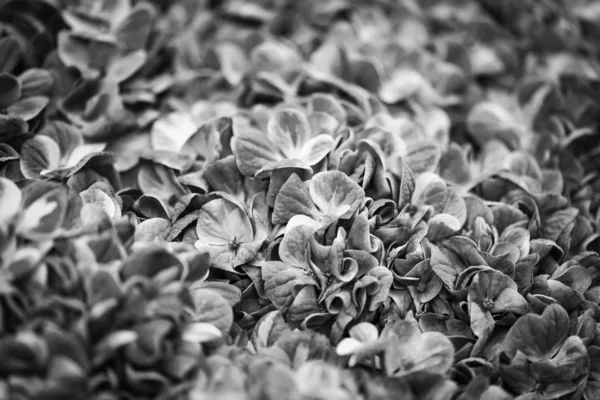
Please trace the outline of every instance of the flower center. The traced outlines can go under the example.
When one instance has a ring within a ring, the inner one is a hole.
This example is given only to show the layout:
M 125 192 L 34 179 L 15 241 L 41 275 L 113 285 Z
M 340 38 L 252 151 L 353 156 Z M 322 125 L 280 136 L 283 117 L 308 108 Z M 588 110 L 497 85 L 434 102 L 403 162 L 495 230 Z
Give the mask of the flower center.
M 416 287 L 416 291 L 420 293 L 423 293 L 426 289 L 426 283 L 421 281 Z
M 485 297 L 482 303 L 484 309 L 489 310 L 492 308 L 493 308 L 494 302 L 492 299 Z
M 411 204 L 406 208 L 407 213 L 411 216 L 411 217 L 415 215 L 419 208 Z
M 234 237 L 229 243 L 229 249 L 234 252 L 238 250 L 240 246 L 240 243 L 238 242 L 236 237 Z

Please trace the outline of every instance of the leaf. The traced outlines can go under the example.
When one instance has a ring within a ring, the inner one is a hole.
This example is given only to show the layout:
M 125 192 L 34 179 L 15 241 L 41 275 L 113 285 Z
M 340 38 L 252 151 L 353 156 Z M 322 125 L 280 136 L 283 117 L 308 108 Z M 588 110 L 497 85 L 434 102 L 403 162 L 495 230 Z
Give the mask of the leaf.
M 136 228 L 135 234 L 134 238 L 135 242 L 145 242 L 162 241 L 166 241 L 171 229 L 171 223 L 169 220 L 161 218 L 150 218 L 140 223 Z
M 270 71 L 276 72 L 280 71 L 285 73 L 288 70 L 295 70 L 302 61 L 302 59 L 298 51 L 294 48 L 281 41 L 265 40 L 252 49 L 250 56 L 251 62 L 254 67 L 259 70 Z
M 322 360 L 310 360 L 300 366 L 296 372 L 296 376 L 297 382 L 305 382 L 298 385 L 300 391 L 305 397 L 312 398 L 322 396 L 326 393 L 329 393 L 329 396 L 336 396 L 340 391 L 340 387 L 343 383 L 343 374 L 340 369 L 327 363 Z
M 344 65 L 344 50 L 338 44 L 333 41 L 324 41 L 324 43 L 311 54 L 310 62 L 318 68 L 319 70 L 332 75 L 342 76 Z
M 440 147 L 435 141 L 423 141 L 421 142 L 411 143 L 408 147 L 408 151 L 405 158 L 406 162 L 410 167 L 414 174 L 418 175 L 424 172 L 432 172 L 437 169 L 439 163 L 442 155 Z
M 306 285 L 297 291 L 294 296 L 286 314 L 286 320 L 292 328 L 298 328 L 310 315 L 318 313 L 321 311 L 317 300 L 316 288 L 312 285 Z
M 272 365 L 265 368 L 260 375 L 256 375 L 250 374 L 249 381 L 255 384 L 248 390 L 258 398 L 267 400 L 284 399 L 299 399 L 301 396 L 295 376 L 289 368 L 284 368 L 280 365 Z
M 377 329 L 372 323 L 362 322 L 350 328 L 349 333 L 351 337 L 363 343 L 373 342 L 378 339 L 379 334 Z M 339 353 L 339 349 L 335 350 L 340 354 Z
M 585 388 L 584 399 L 587 400 L 592 400 L 600 396 L 600 383 L 597 379 L 593 381 L 589 381 Z
M 126 364 L 124 368 L 124 374 L 123 378 L 128 386 L 137 393 L 141 393 L 143 395 L 150 395 L 164 391 L 170 383 L 165 376 L 153 370 L 138 370 L 133 368 L 130 364 Z
M 223 76 L 230 85 L 235 86 L 239 85 L 242 81 L 248 69 L 248 62 L 245 52 L 238 46 L 229 42 L 223 42 L 216 46 L 216 48 L 210 50 L 215 52 L 215 55 L 218 59 L 219 69 Z
M 530 154 L 523 151 L 513 151 L 504 164 L 510 171 L 519 176 L 529 177 L 538 181 L 542 181 L 542 171 L 536 159 Z
M 384 361 L 386 373 L 390 376 L 403 376 L 422 371 L 443 374 L 447 372 L 452 365 L 454 357 L 454 349 L 451 342 L 444 334 L 437 332 L 425 332 L 408 338 L 404 338 L 396 336 L 394 338 L 385 349 L 384 356 Z
M 32 68 L 27 70 L 21 74 L 18 78 L 21 85 L 21 97 L 26 98 L 36 96 L 47 96 L 52 88 L 53 82 L 52 75 L 47 71 L 43 69 Z
M 48 97 L 40 96 L 33 96 L 21 100 L 16 102 L 9 106 L 6 110 L 8 114 L 22 119 L 28 121 L 34 118 L 48 105 L 49 101 Z
M 510 394 L 500 387 L 495 385 L 491 385 L 481 394 L 481 398 L 483 399 L 496 400 L 509 400 L 513 398 Z
M 210 323 L 202 322 L 196 322 L 186 325 L 182 333 L 182 339 L 187 341 L 200 343 L 213 341 L 222 337 L 221 331 L 214 325 Z
M 249 177 L 253 177 L 260 169 L 272 162 L 279 161 L 280 159 L 277 148 L 259 131 L 253 128 L 240 126 L 237 127 L 234 119 L 234 137 L 232 140 L 232 147 L 236 160 L 238 168 L 242 174 Z
M 303 182 L 297 174 L 293 172 L 278 192 L 275 201 L 272 217 L 273 224 L 282 224 L 287 222 L 296 215 L 305 215 L 314 219 L 319 219 L 319 212 L 313 204 L 307 185 Z
M 505 109 L 500 105 L 494 102 L 489 101 L 485 101 L 477 104 L 472 108 L 467 117 L 467 128 L 478 145 L 482 145 L 486 142 L 495 137 L 504 130 L 510 129 L 513 125 L 513 116 Z
M 21 89 L 19 81 L 11 75 L 7 73 L 0 73 L 0 110 L 6 109 L 9 106 L 16 102 L 21 96 Z
M 26 135 L 28 129 L 28 125 L 26 121 L 16 117 L 3 114 L 0 113 L 0 140 L 4 141 L 0 145 L 0 159 L 7 162 L 6 157 L 16 157 L 13 159 L 18 159 L 18 153 L 10 146 L 6 142 L 11 139 L 25 139 L 29 136 Z M 24 133 L 25 135 L 19 135 Z
M 243 177 L 240 173 L 235 162 L 235 157 L 231 155 L 221 159 L 220 159 L 205 165 L 204 170 L 205 178 L 214 190 L 230 194 L 243 202 L 244 192 L 244 186 Z
M 568 267 L 564 271 L 562 267 L 555 271 L 552 276 L 552 280 L 555 280 L 564 284 L 581 293 L 583 293 L 591 286 L 592 280 L 586 268 L 577 264 L 572 266 Z
M 280 311 L 271 311 L 261 317 L 252 331 L 250 339 L 255 348 L 258 350 L 272 346 L 279 337 L 286 333 L 291 331 L 289 327 L 286 323 Z
M 291 108 L 287 108 L 276 113 L 269 121 L 267 125 L 267 138 L 274 144 L 284 157 L 289 158 L 297 158 L 296 151 L 302 148 L 311 135 L 309 122 L 306 116 L 301 111 Z
M 355 83 L 371 92 L 376 93 L 381 85 L 381 73 L 374 63 L 366 59 L 360 59 L 353 62 L 350 67 L 353 80 Z
M 160 164 L 148 163 L 141 166 L 138 176 L 138 184 L 145 195 L 153 196 L 159 199 L 165 203 L 174 206 L 172 199 L 178 199 L 187 193 L 184 187 L 178 182 L 173 170 Z
M 76 381 L 80 379 L 85 379 L 85 372 L 80 365 L 66 356 L 56 355 L 52 359 L 48 367 L 49 369 L 48 379 L 54 382 L 64 382 L 66 383 Z
M 389 81 L 381 85 L 379 92 L 379 96 L 383 102 L 390 104 L 394 104 L 420 93 L 425 88 L 430 87 L 429 82 L 418 72 L 412 69 L 400 68 L 393 72 L 393 74 Z
M 556 304 L 552 304 L 545 308 L 542 315 L 528 314 L 518 319 L 509 331 L 504 340 L 504 350 L 509 357 L 514 358 L 518 350 L 522 352 L 528 359 L 534 362 L 541 362 L 549 359 L 556 354 L 559 349 L 563 344 L 569 334 L 569 317 L 564 308 Z
M 401 181 L 399 186 L 398 201 L 398 208 L 401 209 L 405 206 L 410 203 L 414 193 L 415 189 L 415 179 L 414 174 L 407 162 L 403 160 L 402 163 L 402 172 L 400 177 Z
M 81 143 L 75 147 L 68 153 L 63 155 L 61 162 L 61 169 L 69 171 L 71 175 L 85 166 L 91 166 L 99 167 L 102 165 L 108 165 L 112 164 L 112 156 L 106 153 L 102 153 L 105 148 L 105 143 L 87 143 L 85 144 Z
M 165 249 L 154 244 L 147 243 L 137 249 L 123 261 L 121 268 L 121 275 L 124 281 L 138 276 L 142 276 L 150 278 L 154 277 L 163 271 L 173 267 L 177 267 L 182 268 L 182 263 L 177 257 Z
M 573 207 L 570 207 L 563 210 L 557 211 L 553 213 L 550 217 L 544 219 L 541 227 L 540 236 L 544 238 L 556 241 L 561 233 L 565 228 L 569 224 L 573 222 L 579 213 L 579 210 Z
M 86 78 L 88 79 L 82 79 L 74 83 L 67 93 L 65 97 L 60 104 L 60 108 L 67 113 L 77 115 L 82 114 L 85 110 L 88 103 L 91 99 L 102 91 L 102 83 L 101 79 Z
M 162 369 L 167 376 L 178 381 L 184 380 L 192 374 L 193 374 L 199 364 L 198 357 L 200 357 L 202 353 L 202 347 L 200 343 L 187 341 L 188 342 L 183 342 L 175 346 L 174 354 L 162 362 Z M 178 388 L 174 390 L 177 392 Z
M 223 198 L 220 198 L 209 202 L 202 207 L 198 216 L 196 231 L 200 242 L 208 245 L 221 246 L 228 246 L 231 242 L 242 243 L 252 242 L 254 238 L 252 225 L 248 216 L 237 204 Z
M 329 135 L 321 134 L 305 142 L 299 153 L 298 158 L 307 164 L 311 166 L 315 165 L 324 159 L 327 154 L 333 149 L 334 143 L 334 139 Z
M 150 136 L 153 150 L 164 151 L 179 152 L 196 131 L 197 127 L 189 114 L 185 112 L 171 112 L 155 121 L 152 127 Z
M 191 294 L 195 308 L 196 316 L 193 322 L 200 322 L 209 323 L 217 327 L 223 334 L 223 336 L 227 336 L 233 322 L 233 310 L 226 300 L 219 294 L 212 290 L 205 290 L 202 288 L 191 291 Z
M 514 227 L 505 230 L 502 234 L 499 239 L 500 242 L 506 242 L 514 244 L 519 250 L 519 259 L 525 257 L 529 254 L 530 250 L 530 240 L 531 236 L 529 231 L 527 229 L 518 227 Z
M 419 175 L 414 182 L 414 189 L 410 203 L 417 205 L 424 204 L 429 204 L 434 206 L 440 212 L 443 206 L 437 204 L 442 204 L 447 195 L 446 182 L 438 175 L 431 172 L 426 172 Z
M 494 328 L 495 323 L 493 318 L 490 312 L 481 308 L 475 301 L 470 303 L 469 311 L 470 325 L 473 332 L 477 337 L 481 337 L 486 338 L 490 335 Z
M 380 266 L 376 266 L 367 272 L 366 277 L 373 277 L 377 279 L 377 284 L 372 286 L 373 290 L 368 289 L 368 291 L 370 298 L 368 310 L 372 312 L 376 311 L 385 301 L 388 297 L 393 283 L 393 275 L 387 268 Z
M 99 13 L 101 18 L 107 19 L 111 19 L 112 23 L 119 21 L 131 12 L 132 8 L 132 4 L 131 0 L 113 0 L 109 1 L 106 1 L 99 5 L 97 10 Z
M 311 127 L 311 130 L 317 134 L 322 135 L 328 134 L 329 135 L 334 136 L 340 125 L 339 121 L 335 119 L 332 115 L 327 114 L 323 112 L 314 112 L 308 115 L 308 119 Z
M 156 218 L 156 217 L 165 219 L 170 220 L 171 216 L 169 215 L 168 206 L 159 199 L 153 196 L 149 195 L 142 195 L 138 200 L 139 211 L 143 217 L 150 218 Z
M 18 232 L 23 236 L 31 240 L 35 240 L 42 241 L 52 237 L 58 233 L 57 230 L 62 225 L 68 203 L 68 195 L 65 187 L 59 187 L 43 194 L 26 207 L 22 215 L 21 220 L 17 228 Z
M 345 174 L 340 171 L 333 170 L 316 174 L 311 179 L 309 185 L 309 191 L 314 203 L 324 215 L 335 216 L 344 219 L 350 218 L 358 209 L 362 204 L 365 194 L 362 188 Z
M 471 171 L 463 150 L 455 143 L 451 143 L 449 148 L 442 156 L 440 160 L 440 176 L 446 180 L 460 185 L 465 185 L 469 183 L 471 179 Z
M 347 246 L 353 249 L 362 250 L 372 254 L 380 251 L 383 245 L 378 238 L 370 234 L 368 217 L 366 211 L 361 211 L 354 219 L 347 238 Z
M 62 16 L 65 21 L 73 30 L 93 34 L 94 32 L 103 31 L 105 32 L 110 30 L 110 23 L 106 19 L 104 15 L 91 15 L 82 10 L 65 10 L 62 12 Z
M 114 33 L 118 43 L 122 44 L 126 52 L 136 51 L 144 47 L 151 30 L 153 20 L 155 16 L 155 10 L 147 3 L 139 3 L 126 18 L 119 24 Z
M 21 56 L 21 53 L 18 41 L 14 38 L 10 36 L 0 39 L 0 54 L 2 55 L 0 58 L 0 74 L 5 73 L 10 73 L 16 66 Z
M 90 298 L 89 302 L 94 305 L 91 311 L 91 319 L 95 319 L 98 314 L 97 310 L 103 310 L 110 309 L 118 304 L 117 299 L 121 298 L 123 293 L 118 283 L 118 278 L 105 271 L 98 271 L 91 277 L 89 285 L 89 294 Z
M 546 280 L 547 295 L 549 296 L 555 301 L 562 306 L 567 310 L 570 311 L 579 305 L 583 300 L 582 294 L 566 285 L 561 282 L 551 279 Z M 535 285 L 535 279 L 534 282 Z
M 315 265 L 324 273 L 329 273 L 340 282 L 350 282 L 359 274 L 359 267 L 358 260 L 348 257 L 344 259 L 344 253 L 346 234 L 342 228 L 338 228 L 337 234 L 330 245 L 323 245 L 316 240 L 316 235 L 312 236 L 310 241 L 311 259 Z
M 436 174 L 427 172 L 422 174 L 417 178 L 415 188 L 413 195 L 413 202 L 416 204 L 421 204 L 433 206 L 435 214 L 439 214 L 443 213 L 448 214 L 456 218 L 459 224 L 459 228 L 463 226 L 467 219 L 467 209 L 465 201 L 453 187 L 448 187 L 445 181 Z
M 492 309 L 490 310 L 492 313 L 497 312 L 512 312 L 520 314 L 524 314 L 528 311 L 529 307 L 527 302 L 523 296 L 516 290 L 512 288 L 505 288 L 499 295 L 494 302 Z
M 61 121 L 48 121 L 44 127 L 40 134 L 47 136 L 54 140 L 59 145 L 59 152 L 62 157 L 61 158 L 72 153 L 76 148 L 83 144 L 82 132 L 74 126 Z
M 55 325 L 48 325 L 44 330 L 45 341 L 47 343 L 50 354 L 56 355 L 60 354 L 69 358 L 74 361 L 85 370 L 88 366 L 88 357 L 84 341 L 73 332 L 61 328 Z
M 282 313 L 286 313 L 294 298 L 295 292 L 295 286 L 301 283 L 306 274 L 303 270 L 290 266 L 278 261 L 265 261 L 262 266 L 262 277 L 265 283 L 264 289 L 267 296 Z
M 195 290 L 201 288 L 204 290 L 213 290 L 226 300 L 231 307 L 233 307 L 240 303 L 241 299 L 241 292 L 239 288 L 230 284 L 222 282 L 217 282 L 205 281 L 194 284 L 190 287 Z
M 105 82 L 106 87 L 100 88 L 100 92 L 91 96 L 83 105 L 84 105 L 81 115 L 82 121 L 90 123 L 103 119 L 107 114 L 116 113 L 115 109 L 121 106 L 121 100 L 118 93 L 118 91 L 114 89 L 118 86 L 113 82 L 107 79 Z
M 567 338 L 564 344 L 555 356 L 551 360 L 540 362 L 532 362 L 531 367 L 532 375 L 540 382 L 550 384 L 558 382 L 566 382 L 574 380 L 580 376 L 587 373 L 589 368 L 588 352 L 581 338 L 574 335 Z
M 5 275 L 7 279 L 15 281 L 29 277 L 34 273 L 42 261 L 44 256 L 46 255 L 46 249 L 40 249 L 40 250 L 28 247 L 21 247 L 12 254 L 12 258 L 9 263 L 5 267 Z
M 337 346 L 336 349 L 336 353 L 341 356 L 346 356 L 355 354 L 360 352 L 360 351 L 364 346 L 364 342 L 360 340 L 350 337 L 348 338 L 344 338 Z M 349 366 L 354 366 L 356 361 L 352 360 L 353 361 L 349 361 Z M 376 336 L 378 334 L 376 327 L 375 329 Z
M 72 152 L 65 166 L 55 170 L 50 170 L 42 171 L 43 175 L 51 177 L 59 177 L 65 179 L 71 177 L 82 170 L 96 172 L 93 170 L 103 171 L 105 178 L 109 179 L 110 183 L 117 186 L 119 181 L 112 167 L 114 164 L 114 158 L 112 154 L 104 152 L 98 153 L 87 153 L 97 149 L 102 146 L 90 145 L 80 146 Z M 83 154 L 83 157 L 70 167 L 68 165 L 72 163 Z
M 434 299 L 440 292 L 443 286 L 443 281 L 433 271 L 430 264 L 430 260 L 425 260 L 420 262 L 405 275 L 406 278 L 418 278 L 418 285 L 416 289 L 413 287 L 409 287 L 411 290 L 411 294 L 415 300 L 417 300 L 422 303 L 428 302 Z
M 133 330 L 117 330 L 109 334 L 98 343 L 95 348 L 95 356 L 92 362 L 93 365 L 97 366 L 102 364 L 121 348 L 126 346 L 136 341 L 139 336 L 137 332 Z
M 119 203 L 114 199 L 107 193 L 99 188 L 92 186 L 79 194 L 83 202 L 83 204 L 87 204 L 95 206 L 106 213 L 109 218 L 113 219 L 117 219 L 121 217 L 121 209 Z
M 445 213 L 441 213 L 436 215 L 429 219 L 428 223 L 429 225 L 429 229 L 427 233 L 427 237 L 431 242 L 442 240 L 449 237 L 453 235 L 459 231 L 461 227 L 459 220 L 455 217 L 449 214 Z
M 329 94 L 321 93 L 316 93 L 311 96 L 309 105 L 309 109 L 312 114 L 317 113 L 322 113 L 331 116 L 340 124 L 344 123 L 347 119 L 347 113 L 342 105 L 338 99 L 334 96 Z
M 17 186 L 11 181 L 3 177 L 0 177 L 0 227 L 8 227 L 12 224 L 20 209 L 22 197 L 21 192 Z
M 58 33 L 58 45 L 57 49 L 59 57 L 64 64 L 69 67 L 75 67 L 83 73 L 90 71 L 104 71 L 111 63 L 113 59 L 117 56 L 118 48 L 114 43 L 87 39 L 77 35 L 77 34 L 65 30 Z
M 117 58 L 113 60 L 107 67 L 106 72 L 106 79 L 107 79 L 114 83 L 120 83 L 132 77 L 145 63 L 147 59 L 147 53 L 143 50 L 138 50 Z
M 310 264 L 310 251 L 309 247 L 315 231 L 315 228 L 307 224 L 300 224 L 291 226 L 291 221 L 279 246 L 279 255 L 282 261 L 292 266 L 303 269 L 307 269 Z
M 193 119 L 198 124 L 206 119 L 210 121 L 201 124 L 199 128 L 191 135 L 182 148 L 182 152 L 194 158 L 198 161 L 203 161 L 205 164 L 214 162 L 223 157 L 231 156 L 230 140 L 233 134 L 232 127 L 232 119 L 226 116 L 211 120 L 214 114 L 203 115 L 209 111 L 196 110 L 201 107 L 201 103 L 195 103 L 191 111 Z M 236 110 L 231 110 L 225 107 L 225 110 L 219 111 L 225 114 L 234 114 Z

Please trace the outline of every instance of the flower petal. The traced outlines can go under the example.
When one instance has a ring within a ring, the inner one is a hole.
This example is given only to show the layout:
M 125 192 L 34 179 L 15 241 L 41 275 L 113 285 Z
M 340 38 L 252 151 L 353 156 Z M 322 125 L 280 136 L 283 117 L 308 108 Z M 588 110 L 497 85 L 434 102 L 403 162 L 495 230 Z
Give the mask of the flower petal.
M 514 312 L 520 314 L 524 314 L 529 310 L 529 306 L 525 298 L 516 290 L 511 288 L 507 288 L 501 292 L 494 302 L 493 308 L 491 310 L 492 313 L 505 312 L 505 311 Z
M 377 340 L 379 334 L 377 328 L 373 324 L 366 322 L 362 322 L 352 327 L 349 331 L 350 336 L 358 340 L 363 343 L 371 342 Z

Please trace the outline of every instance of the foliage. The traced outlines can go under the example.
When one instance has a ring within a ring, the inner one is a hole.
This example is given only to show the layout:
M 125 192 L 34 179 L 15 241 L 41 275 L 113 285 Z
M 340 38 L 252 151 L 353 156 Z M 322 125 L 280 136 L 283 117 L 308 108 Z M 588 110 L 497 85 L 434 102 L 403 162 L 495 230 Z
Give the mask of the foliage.
M 599 41 L 600 7 L 588 0 L 317 1 L 0 0 L 0 399 L 138 400 L 279 399 L 434 399 L 439 400 L 600 399 L 600 230 Z

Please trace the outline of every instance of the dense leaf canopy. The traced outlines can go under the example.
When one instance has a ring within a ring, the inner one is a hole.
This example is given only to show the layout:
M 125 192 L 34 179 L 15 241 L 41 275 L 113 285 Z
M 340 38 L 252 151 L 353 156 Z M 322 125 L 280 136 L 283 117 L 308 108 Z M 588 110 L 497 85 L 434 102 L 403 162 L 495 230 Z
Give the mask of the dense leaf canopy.
M 222 0 L 0 0 L 0 398 L 13 400 L 214 400 L 404 399 L 415 400 L 600 400 L 600 4 L 592 0 Z

